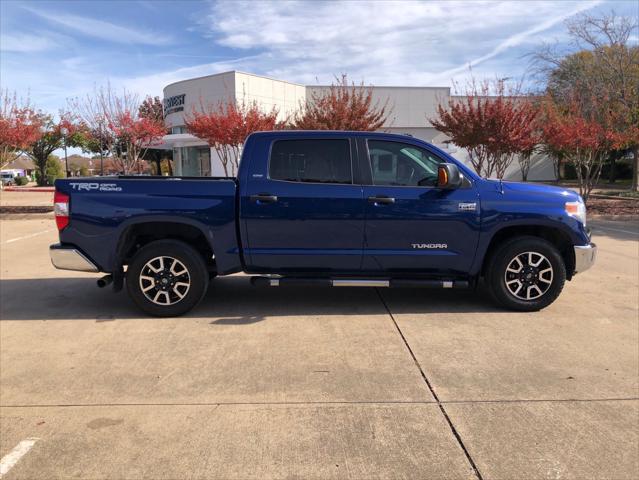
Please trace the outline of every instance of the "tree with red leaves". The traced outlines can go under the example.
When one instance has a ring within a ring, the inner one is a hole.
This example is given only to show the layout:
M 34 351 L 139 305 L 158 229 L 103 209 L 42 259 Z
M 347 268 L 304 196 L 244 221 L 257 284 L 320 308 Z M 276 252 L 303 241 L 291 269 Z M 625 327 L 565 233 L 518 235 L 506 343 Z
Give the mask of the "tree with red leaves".
M 619 16 L 613 11 L 594 14 L 583 13 L 567 19 L 568 34 L 579 51 L 566 55 L 549 45 L 543 45 L 533 56 L 535 69 L 547 82 L 546 93 L 560 109 L 562 114 L 583 119 L 588 122 L 597 121 L 604 131 L 613 131 L 617 139 L 614 148 L 618 150 L 608 152 L 611 168 L 609 181 L 614 182 L 616 161 L 626 153 L 633 152 L 633 190 L 639 190 L 639 47 L 631 38 L 636 35 L 639 22 L 636 16 Z
M 292 124 L 293 128 L 307 130 L 337 130 L 360 131 L 373 131 L 378 130 L 384 126 L 388 119 L 388 101 L 382 104 L 373 102 L 373 91 L 371 87 L 366 87 L 363 83 L 359 85 L 349 84 L 347 75 L 343 75 L 326 90 L 322 89 L 311 93 L 311 97 L 304 102 L 293 119 Z
M 26 147 L 40 136 L 41 119 L 31 106 L 28 101 L 19 101 L 16 94 L 7 90 L 1 92 L 0 105 L 0 169 L 19 156 Z
M 536 114 L 530 121 L 527 126 L 523 131 L 523 135 L 519 135 L 516 145 L 514 145 L 514 150 L 517 156 L 523 183 L 527 181 L 531 165 L 532 156 L 539 150 L 542 140 L 542 136 L 539 105 L 530 103 L 529 108 Z
M 281 127 L 277 121 L 278 110 L 274 108 L 269 111 L 263 111 L 256 102 L 238 104 L 232 100 L 225 103 L 221 102 L 216 106 L 206 106 L 202 105 L 200 110 L 195 109 L 185 117 L 185 124 L 188 132 L 205 141 L 216 151 L 221 162 L 226 176 L 235 176 L 239 167 L 239 161 L 242 146 L 247 136 L 256 131 L 268 131 Z
M 89 135 L 88 150 L 104 154 L 111 153 L 114 163 L 122 173 L 127 174 L 142 170 L 142 158 L 148 147 L 158 142 L 166 132 L 162 119 L 158 117 L 154 99 L 150 101 L 150 116 L 145 115 L 146 110 L 140 102 L 137 95 L 124 89 L 119 93 L 108 84 L 81 98 L 74 98 L 69 100 L 70 107 L 88 128 Z
M 138 112 L 139 118 L 146 118 L 154 121 L 160 124 L 164 124 L 164 115 L 163 104 L 158 96 L 153 97 L 147 96 L 140 106 Z M 158 149 L 148 149 L 142 157 L 142 160 L 152 162 L 155 166 L 155 175 L 162 175 L 162 163 L 164 159 L 166 159 L 169 173 L 171 176 L 173 171 L 170 159 L 166 158 L 166 154 L 165 151 Z
M 538 141 L 538 130 L 536 122 L 540 111 L 530 99 L 520 96 L 517 89 L 507 92 L 503 81 L 484 81 L 479 84 L 473 79 L 466 90 L 463 98 L 452 98 L 447 105 L 437 105 L 437 118 L 429 119 L 434 127 L 448 136 L 455 145 L 467 149 L 472 166 L 478 174 L 488 178 L 494 176 L 501 179 L 517 154 L 531 155 Z
M 606 109 L 598 108 L 586 113 L 582 107 L 583 101 L 573 97 L 569 104 L 558 105 L 551 99 L 546 100 L 544 108 L 544 119 L 542 124 L 543 138 L 544 142 L 552 151 L 559 152 L 566 160 L 574 165 L 579 185 L 579 192 L 586 203 L 593 188 L 599 180 L 602 168 L 608 152 L 627 143 L 626 132 L 619 132 L 614 130 L 614 113 L 610 110 L 603 118 L 601 114 Z M 607 101 L 604 95 L 597 100 L 593 98 L 588 101 L 593 103 Z
M 60 119 L 57 121 L 50 115 L 42 113 L 37 113 L 37 121 L 40 126 L 37 137 L 30 142 L 23 150 L 33 161 L 38 171 L 37 181 L 39 185 L 47 185 L 47 179 L 46 170 L 48 157 L 56 150 L 65 146 L 81 146 L 84 144 L 86 132 L 86 126 L 80 122 L 69 113 L 62 114 Z
M 163 106 L 162 102 L 158 96 L 153 97 L 147 96 L 140 106 L 138 110 L 138 114 L 140 118 L 147 118 L 153 120 L 158 123 L 164 123 L 164 115 Z
M 141 117 L 134 115 L 130 110 L 125 110 L 107 118 L 108 122 L 108 127 L 113 133 L 116 143 L 116 152 L 118 153 L 116 160 L 118 166 L 125 175 L 137 170 L 140 174 L 142 170 L 142 163 L 141 159 L 148 148 L 159 141 L 165 135 L 166 130 L 163 124 L 158 122 L 154 119 Z

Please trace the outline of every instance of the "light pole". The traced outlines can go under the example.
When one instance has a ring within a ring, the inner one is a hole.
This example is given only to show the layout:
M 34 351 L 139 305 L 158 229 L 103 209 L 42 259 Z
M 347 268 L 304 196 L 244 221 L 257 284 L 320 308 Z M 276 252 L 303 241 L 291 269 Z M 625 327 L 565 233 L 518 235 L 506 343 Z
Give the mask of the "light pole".
M 66 177 L 69 178 L 70 174 L 68 166 L 67 149 L 67 136 L 69 132 L 69 130 L 65 127 L 61 128 L 61 133 L 63 137 L 63 141 L 65 160 Z
M 100 176 L 104 176 L 103 154 L 103 145 L 102 128 L 103 118 L 100 116 L 97 121 L 98 125 L 99 146 L 100 164 Z

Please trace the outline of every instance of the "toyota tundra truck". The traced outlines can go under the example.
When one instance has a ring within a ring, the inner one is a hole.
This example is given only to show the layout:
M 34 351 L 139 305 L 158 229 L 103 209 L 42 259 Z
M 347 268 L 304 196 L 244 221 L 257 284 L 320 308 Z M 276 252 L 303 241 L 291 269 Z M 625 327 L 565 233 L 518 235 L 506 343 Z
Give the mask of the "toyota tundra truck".
M 313 131 L 255 132 L 245 140 L 237 178 L 189 177 L 141 177 L 75 178 L 55 181 L 54 204 L 60 243 L 50 246 L 50 259 L 56 268 L 105 274 L 97 281 L 99 286 L 113 285 L 115 292 L 125 287 L 134 303 L 149 315 L 178 316 L 194 308 L 207 293 L 211 278 L 245 271 L 255 286 L 282 287 L 289 285 L 348 287 L 395 287 L 460 289 L 475 288 L 482 280 L 496 301 L 507 308 L 522 311 L 537 311 L 552 303 L 575 274 L 585 272 L 594 262 L 597 249 L 586 226 L 586 209 L 582 198 L 571 190 L 543 185 L 484 179 L 439 148 L 412 137 L 375 132 Z

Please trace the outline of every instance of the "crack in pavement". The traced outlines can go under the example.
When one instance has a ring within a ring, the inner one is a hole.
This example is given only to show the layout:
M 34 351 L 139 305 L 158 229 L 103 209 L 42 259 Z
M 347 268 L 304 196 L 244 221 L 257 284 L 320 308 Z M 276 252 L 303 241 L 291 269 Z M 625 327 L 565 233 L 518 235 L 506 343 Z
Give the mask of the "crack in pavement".
M 452 422 L 442 403 L 436 393 L 424 371 L 417 359 L 409 344 L 382 295 L 378 288 L 376 288 L 377 295 L 382 303 L 413 360 L 419 371 L 428 389 L 435 400 L 447 423 L 454 437 L 461 448 L 472 468 L 478 480 L 483 480 L 482 475 L 465 445 L 459 433 Z

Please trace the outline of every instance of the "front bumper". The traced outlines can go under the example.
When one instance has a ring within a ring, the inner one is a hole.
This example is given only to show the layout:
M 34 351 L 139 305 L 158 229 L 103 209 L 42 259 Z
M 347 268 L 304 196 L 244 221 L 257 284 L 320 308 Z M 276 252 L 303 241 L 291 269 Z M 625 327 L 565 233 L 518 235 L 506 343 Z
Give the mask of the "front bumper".
M 594 263 L 596 259 L 597 251 L 597 246 L 593 242 L 588 245 L 580 246 L 574 246 L 575 260 L 575 269 L 574 273 L 580 273 L 585 271 L 589 269 Z
M 58 244 L 50 245 L 50 258 L 53 265 L 58 269 L 78 271 L 93 272 L 99 272 L 98 267 L 76 248 L 65 246 Z

